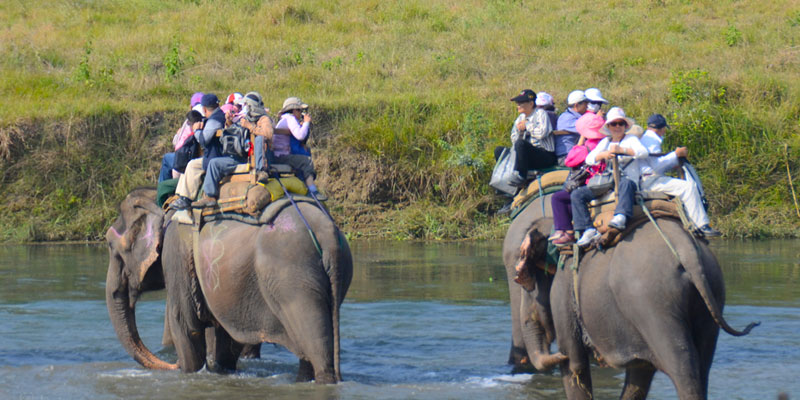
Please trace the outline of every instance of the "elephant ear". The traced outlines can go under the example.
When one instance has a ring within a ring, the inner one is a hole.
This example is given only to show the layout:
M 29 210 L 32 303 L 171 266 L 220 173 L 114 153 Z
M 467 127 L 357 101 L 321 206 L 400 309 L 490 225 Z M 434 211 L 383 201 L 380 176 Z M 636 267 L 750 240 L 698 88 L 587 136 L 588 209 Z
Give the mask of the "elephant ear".
M 163 237 L 162 226 L 164 218 L 164 211 L 155 204 L 156 190 L 143 188 L 134 190 L 120 203 L 120 216 L 108 230 L 106 236 L 111 252 L 122 260 L 123 268 L 127 269 L 130 288 L 140 289 L 146 274 L 159 258 Z

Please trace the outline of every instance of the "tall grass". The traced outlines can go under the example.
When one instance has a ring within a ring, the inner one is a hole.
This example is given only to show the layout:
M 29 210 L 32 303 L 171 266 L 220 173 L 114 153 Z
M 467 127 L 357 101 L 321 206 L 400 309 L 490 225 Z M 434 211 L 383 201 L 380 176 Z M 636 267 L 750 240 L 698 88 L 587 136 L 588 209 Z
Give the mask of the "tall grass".
M 383 222 L 406 237 L 460 237 L 478 224 L 502 224 L 505 220 L 483 220 L 501 203 L 486 185 L 493 164 L 492 148 L 506 143 L 515 107 L 507 100 L 524 87 L 551 92 L 561 110 L 568 92 L 598 86 L 606 97 L 642 123 L 653 111 L 666 114 L 673 128 L 666 144 L 687 146 L 710 192 L 713 219 L 733 235 L 798 235 L 798 221 L 791 218 L 791 195 L 781 168 L 783 143 L 789 143 L 790 168 L 799 170 L 800 86 L 795 76 L 800 64 L 800 6 L 790 1 L 691 2 L 682 0 L 612 1 L 600 4 L 512 0 L 420 1 L 388 2 L 373 0 L 332 1 L 100 0 L 54 0 L 46 5 L 15 0 L 0 3 L 5 29 L 0 31 L 0 93 L 5 101 L 0 109 L 1 207 L 6 239 L 98 238 L 114 212 L 113 206 L 131 186 L 153 182 L 161 157 L 193 91 L 216 92 L 220 97 L 234 91 L 258 90 L 274 112 L 286 97 L 296 94 L 311 104 L 317 126 L 314 141 L 320 170 L 336 174 L 331 165 L 345 166 L 357 159 L 384 172 L 349 185 L 371 187 L 353 194 L 332 183 L 334 200 L 343 202 L 343 213 L 360 203 L 381 204 L 377 212 L 395 213 Z M 403 228 L 409 224 L 458 228 Z M 60 127 L 72 124 L 76 130 L 65 136 Z M 481 217 L 460 211 L 477 209 Z

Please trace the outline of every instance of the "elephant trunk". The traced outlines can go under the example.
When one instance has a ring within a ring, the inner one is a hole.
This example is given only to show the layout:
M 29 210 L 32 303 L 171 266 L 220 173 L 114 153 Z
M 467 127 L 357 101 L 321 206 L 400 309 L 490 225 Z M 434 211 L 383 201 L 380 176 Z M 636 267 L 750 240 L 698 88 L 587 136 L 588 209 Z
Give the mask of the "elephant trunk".
M 135 299 L 129 299 L 127 285 L 120 279 L 119 271 L 109 267 L 106 284 L 106 301 L 111 321 L 117 335 L 123 346 L 130 355 L 145 368 L 161 370 L 173 370 L 178 369 L 178 365 L 165 362 L 161 360 L 146 347 L 139 336 L 135 316 Z

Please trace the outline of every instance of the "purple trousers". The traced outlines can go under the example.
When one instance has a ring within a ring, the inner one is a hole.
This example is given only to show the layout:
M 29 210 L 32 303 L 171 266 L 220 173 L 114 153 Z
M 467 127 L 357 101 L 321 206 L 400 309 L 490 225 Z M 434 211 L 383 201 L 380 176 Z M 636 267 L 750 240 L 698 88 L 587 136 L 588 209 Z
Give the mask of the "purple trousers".
M 573 230 L 572 219 L 572 210 L 570 193 L 564 190 L 553 193 L 551 200 L 551 205 L 553 213 L 554 225 L 555 230 L 559 230 L 564 231 Z

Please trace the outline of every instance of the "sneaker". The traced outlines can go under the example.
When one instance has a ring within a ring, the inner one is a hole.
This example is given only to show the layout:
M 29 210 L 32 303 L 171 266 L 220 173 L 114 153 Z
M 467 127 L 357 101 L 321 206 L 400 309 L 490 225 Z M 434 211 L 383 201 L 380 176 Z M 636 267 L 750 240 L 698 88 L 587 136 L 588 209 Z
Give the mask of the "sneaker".
M 191 203 L 191 207 L 194 208 L 200 208 L 213 207 L 217 205 L 217 201 L 215 198 L 211 197 L 204 197 L 203 199 L 195 202 Z
M 625 229 L 626 223 L 626 216 L 622 214 L 617 214 L 613 216 L 613 218 L 609 221 L 608 225 L 609 227 L 614 228 L 621 231 Z
M 575 242 L 575 239 L 573 235 L 568 233 L 565 233 L 558 238 L 552 241 L 553 245 L 557 246 L 555 247 L 560 247 L 564 246 L 569 245 Z
M 317 191 L 312 191 L 309 193 L 319 201 L 325 201 L 329 198 L 321 192 Z
M 179 198 L 170 203 L 169 207 L 175 210 L 185 210 L 191 207 L 191 201 L 188 197 L 182 196 L 179 197 Z
M 601 236 L 597 230 L 593 228 L 590 228 L 585 231 L 577 242 L 578 245 L 582 247 L 586 246 L 592 243 L 592 241 Z
M 557 239 L 566 234 L 566 232 L 561 230 L 556 230 L 547 240 L 549 241 L 553 241 Z
M 708 224 L 707 224 L 700 228 L 699 227 L 699 231 L 706 237 L 718 237 L 722 235 L 719 231 L 713 228 Z
M 513 201 L 510 201 L 495 213 L 498 215 L 507 214 L 511 212 Z

